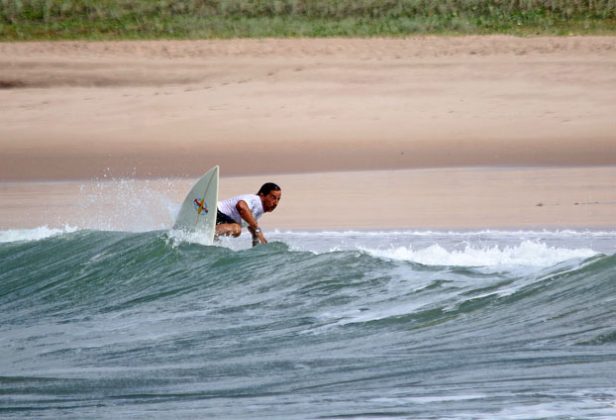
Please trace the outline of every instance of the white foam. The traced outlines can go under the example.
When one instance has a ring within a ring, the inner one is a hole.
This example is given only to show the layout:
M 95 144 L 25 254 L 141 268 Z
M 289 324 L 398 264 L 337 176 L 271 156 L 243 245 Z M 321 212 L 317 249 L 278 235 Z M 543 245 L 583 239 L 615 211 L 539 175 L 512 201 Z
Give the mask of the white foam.
M 394 260 L 413 262 L 426 265 L 476 267 L 515 266 L 538 267 L 548 267 L 572 259 L 585 259 L 597 255 L 596 251 L 588 248 L 572 249 L 552 247 L 541 242 L 526 240 L 517 245 L 504 247 L 496 246 L 485 247 L 466 245 L 462 250 L 448 250 L 437 244 L 432 245 L 425 248 L 416 249 L 412 246 L 387 249 L 375 249 L 363 248 L 364 252 L 376 257 Z
M 209 241 L 207 237 L 203 233 L 189 232 L 178 230 L 172 230 L 167 231 L 167 235 L 169 246 L 176 247 L 183 243 L 195 244 L 205 246 L 210 246 L 223 247 L 237 251 L 250 248 L 252 247 L 250 240 L 248 239 L 249 235 L 242 235 L 242 238 L 238 238 L 222 237 L 213 242 Z
M 531 258 L 530 266 L 542 266 L 567 259 L 578 254 L 583 258 L 593 255 L 589 251 L 610 255 L 616 252 L 616 231 L 570 230 L 518 230 L 430 231 L 399 230 L 395 231 L 276 231 L 268 232 L 268 238 L 285 242 L 294 250 L 313 251 L 318 253 L 338 251 L 365 250 L 373 255 L 385 258 L 404 260 L 433 265 L 492 266 L 507 262 L 516 263 L 526 252 Z
M 181 230 L 170 230 L 167 234 L 169 239 L 172 246 L 176 246 L 182 243 L 188 243 L 197 244 L 205 246 L 210 246 L 214 244 L 203 234 L 192 232 L 188 232 Z
M 0 243 L 21 242 L 36 241 L 60 235 L 77 231 L 78 229 L 70 226 L 66 226 L 62 228 L 49 228 L 47 225 L 30 229 L 15 229 L 0 231 Z

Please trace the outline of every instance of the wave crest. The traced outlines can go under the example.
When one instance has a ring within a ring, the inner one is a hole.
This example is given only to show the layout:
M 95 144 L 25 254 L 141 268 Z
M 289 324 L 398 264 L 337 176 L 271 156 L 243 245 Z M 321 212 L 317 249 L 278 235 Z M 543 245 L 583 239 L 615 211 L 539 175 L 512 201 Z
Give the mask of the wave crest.
M 23 242 L 36 241 L 64 234 L 76 232 L 79 229 L 67 225 L 62 228 L 50 228 L 47 226 L 42 226 L 30 229 L 13 229 L 0 231 L 0 243 Z
M 588 248 L 570 249 L 549 246 L 542 242 L 526 240 L 517 245 L 501 247 L 497 246 L 480 247 L 467 244 L 461 249 L 448 250 L 437 244 L 431 245 L 425 248 L 416 249 L 412 245 L 407 247 L 398 247 L 385 250 L 378 250 L 365 248 L 361 249 L 370 255 L 380 258 L 417 263 L 425 265 L 440 266 L 484 267 L 507 266 L 548 267 L 565 261 L 575 259 L 586 259 L 598 255 L 596 251 Z

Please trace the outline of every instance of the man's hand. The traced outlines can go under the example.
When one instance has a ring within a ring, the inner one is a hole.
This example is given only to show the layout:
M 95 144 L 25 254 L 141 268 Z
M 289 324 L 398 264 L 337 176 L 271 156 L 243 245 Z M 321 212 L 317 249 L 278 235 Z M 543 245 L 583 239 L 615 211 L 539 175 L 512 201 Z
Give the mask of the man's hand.
M 237 203 L 236 207 L 239 213 L 242 218 L 248 225 L 248 229 L 252 235 L 253 240 L 252 241 L 253 246 L 260 244 L 266 244 L 267 242 L 261 230 L 258 226 L 257 221 L 246 202 L 241 200 Z
M 255 246 L 259 244 L 265 244 L 268 242 L 267 241 L 262 232 L 260 228 L 256 228 L 248 227 L 248 228 L 252 235 L 252 245 Z

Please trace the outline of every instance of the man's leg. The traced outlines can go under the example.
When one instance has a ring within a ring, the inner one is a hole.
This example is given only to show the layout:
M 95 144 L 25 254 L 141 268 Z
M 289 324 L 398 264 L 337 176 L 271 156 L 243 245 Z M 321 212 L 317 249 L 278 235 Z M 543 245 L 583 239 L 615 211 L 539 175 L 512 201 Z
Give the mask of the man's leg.
M 216 225 L 216 236 L 228 236 L 239 237 L 241 234 L 241 226 L 236 223 L 232 223 L 226 224 L 224 223 Z

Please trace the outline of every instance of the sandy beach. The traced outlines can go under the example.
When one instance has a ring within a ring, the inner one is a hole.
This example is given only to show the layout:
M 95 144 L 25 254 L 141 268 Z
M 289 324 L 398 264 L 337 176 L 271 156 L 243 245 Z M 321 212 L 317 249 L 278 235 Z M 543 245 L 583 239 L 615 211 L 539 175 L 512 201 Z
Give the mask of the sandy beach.
M 263 219 L 268 228 L 348 228 L 615 227 L 616 214 L 616 37 L 522 38 L 491 36 L 487 37 L 429 37 L 398 39 L 365 39 L 0 43 L 0 224 L 2 229 L 76 223 L 88 226 L 114 229 L 165 228 L 172 210 L 196 176 L 218 163 L 222 171 L 221 196 L 255 190 L 261 182 L 272 179 L 284 185 L 284 197 L 279 210 Z M 131 214 L 129 223 L 113 214 L 127 213 L 127 203 L 149 205 L 142 195 L 154 193 L 157 208 L 146 222 Z

